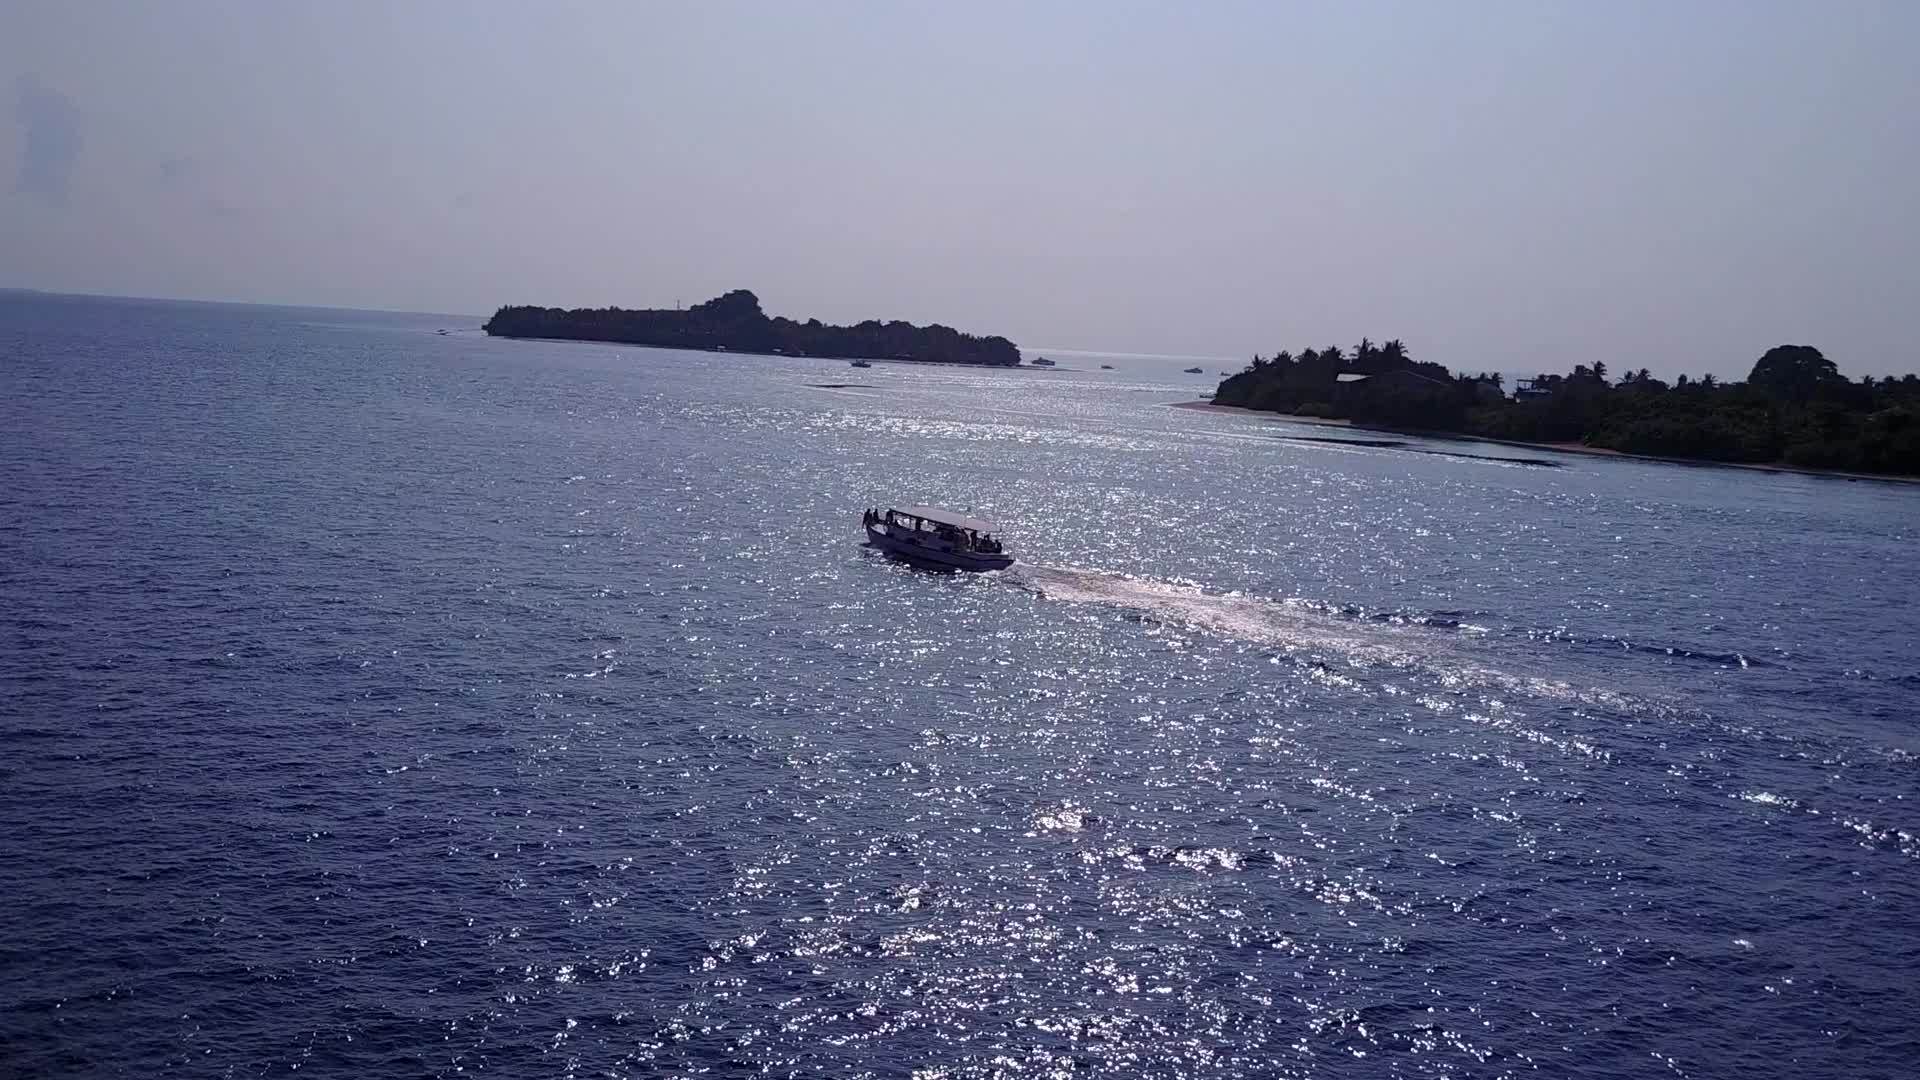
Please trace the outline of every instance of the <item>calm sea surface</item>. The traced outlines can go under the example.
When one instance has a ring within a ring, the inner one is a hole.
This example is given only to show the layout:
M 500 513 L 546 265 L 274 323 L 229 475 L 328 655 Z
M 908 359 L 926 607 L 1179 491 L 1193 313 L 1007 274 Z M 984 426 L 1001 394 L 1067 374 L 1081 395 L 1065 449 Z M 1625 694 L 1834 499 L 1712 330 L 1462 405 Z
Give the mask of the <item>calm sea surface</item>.
M 5 296 L 0 314 L 0 1076 L 184 1076 L 1433 1077 L 1913 1077 L 1920 1046 L 1920 488 L 1566 457 L 1550 468 L 1459 455 L 1540 456 L 1482 444 L 1419 444 L 1440 454 L 1286 441 L 1328 431 L 1164 407 L 1210 387 L 1227 363 L 1067 355 L 1056 372 L 994 372 L 487 340 L 467 318 Z M 927 500 L 1001 520 L 1021 564 L 997 576 L 941 576 L 894 565 L 859 545 L 862 508 Z

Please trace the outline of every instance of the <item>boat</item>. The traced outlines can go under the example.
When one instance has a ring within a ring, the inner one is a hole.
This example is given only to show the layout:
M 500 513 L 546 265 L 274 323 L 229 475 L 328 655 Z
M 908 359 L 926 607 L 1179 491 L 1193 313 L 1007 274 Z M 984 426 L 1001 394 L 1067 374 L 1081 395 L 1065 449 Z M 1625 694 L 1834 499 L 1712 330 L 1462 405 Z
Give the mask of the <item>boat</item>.
M 1113 370 L 1114 366 L 1110 364 L 1101 364 L 1100 367 L 1103 370 Z
M 870 545 L 904 561 L 939 568 L 972 571 L 1002 570 L 1015 561 L 996 537 L 996 527 L 987 521 L 935 507 L 912 506 L 902 509 L 866 510 L 862 520 Z
M 1197 366 L 1184 369 L 1184 373 L 1197 374 L 1204 374 L 1204 369 Z
M 855 359 L 850 362 L 850 366 L 856 368 L 869 368 L 873 365 L 869 361 L 862 359 Z
M 1050 367 L 1056 366 L 1054 361 L 1043 357 L 1038 357 L 1030 362 L 1031 366 Z

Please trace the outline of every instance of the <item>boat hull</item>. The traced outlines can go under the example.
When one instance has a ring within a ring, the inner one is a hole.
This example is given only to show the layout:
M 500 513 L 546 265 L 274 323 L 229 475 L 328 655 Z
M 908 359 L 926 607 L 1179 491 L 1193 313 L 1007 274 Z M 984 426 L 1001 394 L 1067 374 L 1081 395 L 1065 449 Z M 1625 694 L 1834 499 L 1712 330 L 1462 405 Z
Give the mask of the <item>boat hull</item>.
M 869 544 L 893 557 L 909 562 L 930 567 L 977 572 L 1000 570 L 1012 565 L 1014 558 L 1006 553 L 987 553 L 957 550 L 932 537 L 923 540 L 911 537 L 897 537 L 889 534 L 883 525 L 870 525 L 866 527 Z

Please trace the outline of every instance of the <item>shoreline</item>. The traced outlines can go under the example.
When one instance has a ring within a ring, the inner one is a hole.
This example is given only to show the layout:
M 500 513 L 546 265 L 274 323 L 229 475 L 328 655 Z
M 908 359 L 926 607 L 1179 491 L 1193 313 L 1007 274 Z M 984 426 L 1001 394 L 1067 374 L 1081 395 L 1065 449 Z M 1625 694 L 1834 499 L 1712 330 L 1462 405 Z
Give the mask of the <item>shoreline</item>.
M 1897 474 L 1870 474 L 1798 466 L 1782 463 L 1757 463 L 1729 462 L 1636 453 L 1589 446 L 1579 443 L 1542 443 L 1503 439 L 1458 433 L 1394 428 L 1357 424 L 1347 420 L 1270 412 L 1236 406 L 1218 405 L 1206 400 L 1167 403 L 1170 408 L 1239 415 L 1279 422 L 1333 427 L 1442 441 L 1481 443 L 1615 460 L 1643 461 L 1692 467 L 1737 469 L 1751 472 L 1792 474 L 1848 481 L 1868 481 L 1911 486 L 1920 484 L 1920 476 Z
M 865 360 L 872 364 L 888 363 L 998 370 L 1049 370 L 1044 368 L 1033 368 L 1025 364 L 1005 365 L 966 361 L 934 360 L 894 357 L 825 356 L 813 354 L 771 353 L 748 350 L 735 350 L 725 347 L 708 347 L 684 345 L 657 345 L 608 339 L 565 337 L 526 336 L 486 333 L 485 337 L 506 341 L 529 341 L 693 352 L 790 360 L 822 360 L 844 362 Z

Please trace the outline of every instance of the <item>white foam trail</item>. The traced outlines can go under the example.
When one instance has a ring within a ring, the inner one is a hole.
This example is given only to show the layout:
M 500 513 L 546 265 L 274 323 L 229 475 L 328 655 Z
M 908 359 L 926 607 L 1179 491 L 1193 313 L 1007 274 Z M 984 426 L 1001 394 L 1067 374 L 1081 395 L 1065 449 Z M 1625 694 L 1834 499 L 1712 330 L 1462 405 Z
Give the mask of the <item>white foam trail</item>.
M 1198 586 L 1146 579 L 1110 572 L 1049 567 L 1019 563 L 1002 576 L 1051 600 L 1072 603 L 1101 603 L 1133 609 L 1159 621 L 1187 625 L 1237 639 L 1255 641 L 1296 653 L 1335 652 L 1350 663 L 1403 668 L 1419 664 L 1420 657 L 1398 642 L 1365 638 L 1352 632 L 1354 628 L 1296 601 L 1278 601 L 1235 594 L 1209 594 Z
M 1002 578 L 1052 600 L 1070 603 L 1098 603 L 1131 609 L 1148 618 L 1273 647 L 1302 660 L 1331 660 L 1358 669 L 1385 669 L 1428 674 L 1450 692 L 1489 691 L 1557 701 L 1573 701 L 1633 712 L 1653 711 L 1657 706 L 1607 689 L 1579 689 L 1559 680 L 1503 673 L 1470 658 L 1440 631 L 1418 625 L 1376 626 L 1329 613 L 1308 602 L 1211 593 L 1198 586 L 1136 577 L 1119 573 L 1018 563 L 1001 574 Z

